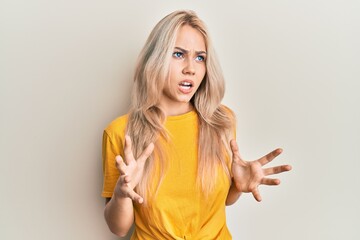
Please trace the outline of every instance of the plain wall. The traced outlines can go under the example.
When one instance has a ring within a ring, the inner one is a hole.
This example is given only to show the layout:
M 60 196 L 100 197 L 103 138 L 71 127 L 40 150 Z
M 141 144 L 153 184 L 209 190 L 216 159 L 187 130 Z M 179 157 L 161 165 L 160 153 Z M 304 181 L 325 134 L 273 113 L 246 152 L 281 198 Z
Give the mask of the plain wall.
M 277 164 L 290 163 L 294 171 L 280 175 L 282 183 L 279 187 L 261 187 L 263 202 L 257 203 L 250 194 L 244 194 L 236 204 L 227 208 L 228 225 L 235 239 L 319 240 L 360 239 L 359 221 L 360 111 L 360 32 L 360 1 L 281 0 L 233 1 L 99 1 L 93 0 L 49 1 L 1 0 L 0 5 L 0 195 L 0 239 L 12 240 L 17 239 L 82 239 L 87 240 L 118 239 L 108 231 L 103 216 L 104 200 L 100 197 L 102 182 L 101 143 L 103 130 L 112 119 L 127 112 L 135 62 L 138 54 L 152 28 L 165 15 L 177 9 L 193 9 L 207 23 L 226 78 L 227 88 L 224 103 L 236 111 L 238 122 L 237 139 L 243 156 L 249 160 L 255 159 L 277 147 L 284 147 L 284 153 L 276 160 Z

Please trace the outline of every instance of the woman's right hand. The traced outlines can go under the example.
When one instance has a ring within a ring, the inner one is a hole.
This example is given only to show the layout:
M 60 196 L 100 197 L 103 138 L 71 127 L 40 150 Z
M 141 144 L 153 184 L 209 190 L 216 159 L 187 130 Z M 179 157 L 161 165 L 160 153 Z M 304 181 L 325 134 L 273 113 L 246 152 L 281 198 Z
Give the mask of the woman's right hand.
M 140 181 L 142 177 L 145 163 L 147 159 L 152 153 L 154 149 L 154 144 L 150 143 L 142 153 L 138 159 L 135 159 L 132 150 L 132 143 L 130 138 L 127 134 L 125 137 L 124 160 L 120 155 L 116 156 L 116 165 L 120 172 L 120 176 L 117 182 L 114 192 L 115 196 L 121 198 L 129 198 L 139 203 L 143 203 L 143 198 L 134 191 L 134 189 Z

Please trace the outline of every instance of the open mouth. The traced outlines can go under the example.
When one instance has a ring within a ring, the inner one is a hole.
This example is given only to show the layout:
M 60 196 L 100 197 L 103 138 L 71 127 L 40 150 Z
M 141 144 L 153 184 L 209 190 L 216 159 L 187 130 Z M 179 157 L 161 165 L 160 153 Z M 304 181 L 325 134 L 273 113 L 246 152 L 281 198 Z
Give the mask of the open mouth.
M 181 89 L 188 90 L 193 86 L 191 82 L 184 81 L 179 84 L 179 85 Z

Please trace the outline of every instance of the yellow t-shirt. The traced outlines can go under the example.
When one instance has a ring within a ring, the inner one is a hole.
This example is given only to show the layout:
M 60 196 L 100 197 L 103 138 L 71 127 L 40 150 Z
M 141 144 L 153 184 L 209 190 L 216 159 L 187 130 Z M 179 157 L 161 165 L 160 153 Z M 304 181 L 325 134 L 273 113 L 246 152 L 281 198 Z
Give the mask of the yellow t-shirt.
M 197 166 L 198 117 L 196 111 L 192 111 L 182 115 L 166 117 L 165 127 L 168 131 L 171 139 L 171 144 L 167 144 L 167 162 L 168 166 L 166 172 L 155 199 L 150 203 L 151 208 L 147 209 L 150 217 L 146 217 L 141 214 L 141 210 L 144 206 L 140 204 L 134 204 L 135 224 L 135 229 L 131 239 L 134 240 L 187 239 L 200 240 L 209 240 L 218 239 L 225 240 L 232 239 L 229 231 L 226 225 L 225 202 L 230 185 L 230 183 L 224 171 L 220 168 L 217 179 L 215 189 L 207 198 L 196 188 Z M 104 131 L 103 144 L 103 155 L 104 185 L 102 195 L 104 197 L 112 197 L 113 191 L 119 176 L 119 173 L 115 165 L 115 156 L 119 154 L 123 156 L 124 137 L 128 116 L 126 115 L 114 120 Z

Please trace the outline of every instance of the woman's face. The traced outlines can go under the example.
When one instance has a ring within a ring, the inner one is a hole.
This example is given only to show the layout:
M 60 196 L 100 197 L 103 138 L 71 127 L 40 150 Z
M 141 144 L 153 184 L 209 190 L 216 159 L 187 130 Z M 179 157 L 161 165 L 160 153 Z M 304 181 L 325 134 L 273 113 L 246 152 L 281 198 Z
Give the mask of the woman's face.
M 188 25 L 184 25 L 179 29 L 170 64 L 169 79 L 168 83 L 163 90 L 160 104 L 164 109 L 165 111 L 175 114 L 180 114 L 189 110 L 190 106 L 190 101 L 204 78 L 206 71 L 206 48 L 205 41 L 202 34 L 194 28 Z

